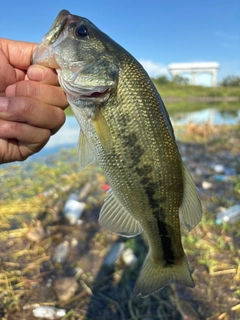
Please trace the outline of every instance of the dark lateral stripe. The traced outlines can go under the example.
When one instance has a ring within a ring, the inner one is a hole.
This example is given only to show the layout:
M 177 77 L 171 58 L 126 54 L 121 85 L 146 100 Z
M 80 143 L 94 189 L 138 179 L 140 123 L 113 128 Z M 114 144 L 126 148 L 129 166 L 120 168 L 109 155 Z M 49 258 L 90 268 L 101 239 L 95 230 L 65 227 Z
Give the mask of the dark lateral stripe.
M 175 258 L 174 253 L 172 249 L 172 238 L 170 238 L 168 231 L 168 227 L 171 227 L 162 220 L 160 220 L 158 214 L 156 215 L 158 216 L 154 215 L 157 221 L 157 223 L 160 239 L 161 237 L 161 241 L 163 253 L 163 257 L 166 262 L 165 268 L 166 267 L 173 265 L 175 261 Z M 163 220 L 165 215 L 162 212 L 161 214 L 161 217 Z
M 158 227 L 158 232 L 161 240 L 163 255 L 163 257 L 166 262 L 165 268 L 175 263 L 175 258 L 174 253 L 172 249 L 172 239 L 169 234 L 168 229 L 172 227 L 164 222 L 165 216 L 164 210 L 160 207 L 160 203 L 155 199 L 154 198 L 154 193 L 157 187 L 157 186 L 152 183 L 148 183 L 147 185 L 143 185 L 146 193 L 147 194 L 150 207 L 153 209 L 152 213 L 156 221 L 156 223 Z M 146 181 L 145 179 L 142 179 L 141 182 Z M 162 199 L 162 202 L 164 202 L 164 199 Z M 160 212 L 159 214 L 159 210 L 160 208 Z M 172 231 L 171 234 L 173 234 Z

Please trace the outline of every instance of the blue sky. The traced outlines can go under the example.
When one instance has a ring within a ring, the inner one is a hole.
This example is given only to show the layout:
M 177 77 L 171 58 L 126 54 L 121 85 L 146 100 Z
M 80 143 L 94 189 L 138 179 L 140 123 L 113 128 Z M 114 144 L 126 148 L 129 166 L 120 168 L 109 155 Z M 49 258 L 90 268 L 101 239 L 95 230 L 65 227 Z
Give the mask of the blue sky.
M 217 62 L 221 65 L 218 74 L 218 82 L 228 75 L 240 75 L 240 0 L 194 0 L 144 0 L 123 0 L 119 1 L 109 0 L 96 1 L 98 0 L 80 1 L 70 0 L 66 1 L 60 0 L 52 1 L 46 0 L 38 1 L 20 0 L 5 1 L 1 0 L 0 7 L 1 16 L 0 21 L 0 37 L 28 41 L 39 42 L 43 36 L 48 30 L 56 16 L 61 9 L 66 9 L 74 14 L 86 17 L 126 49 L 143 64 L 152 77 L 163 74 L 168 75 L 167 67 L 169 63 L 186 62 Z M 196 78 L 199 84 L 210 83 L 210 76 L 200 75 Z

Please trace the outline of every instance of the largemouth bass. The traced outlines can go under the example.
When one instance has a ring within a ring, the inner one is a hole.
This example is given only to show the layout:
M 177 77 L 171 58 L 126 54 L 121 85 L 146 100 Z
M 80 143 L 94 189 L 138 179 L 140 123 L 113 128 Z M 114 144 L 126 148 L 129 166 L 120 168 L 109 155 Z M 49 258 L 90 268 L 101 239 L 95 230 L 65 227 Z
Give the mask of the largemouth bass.
M 102 226 L 122 236 L 131 237 L 144 232 L 149 244 L 149 251 L 135 286 L 135 293 L 144 297 L 157 291 L 167 284 L 178 283 L 193 288 L 194 284 L 181 242 L 180 221 L 187 230 L 194 228 L 201 218 L 202 210 L 197 190 L 192 178 L 181 158 L 175 140 L 173 129 L 161 97 L 144 69 L 129 53 L 100 30 L 89 20 L 69 13 L 64 9 L 58 15 L 51 28 L 33 54 L 33 63 L 56 69 L 60 84 L 66 93 L 70 105 L 80 125 L 79 152 L 81 167 L 85 167 L 95 159 L 97 159 L 105 174 L 111 187 L 111 190 L 102 207 L 99 220 Z

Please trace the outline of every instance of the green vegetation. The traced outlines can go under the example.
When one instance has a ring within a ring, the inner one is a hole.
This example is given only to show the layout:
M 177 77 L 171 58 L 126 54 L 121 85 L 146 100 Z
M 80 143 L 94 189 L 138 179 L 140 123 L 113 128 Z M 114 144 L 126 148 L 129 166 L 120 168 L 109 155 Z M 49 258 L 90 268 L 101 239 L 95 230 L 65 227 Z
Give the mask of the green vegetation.
M 200 97 L 218 97 L 222 98 L 229 97 L 235 97 L 240 99 L 240 86 L 220 86 L 213 88 L 214 87 L 196 86 L 190 85 L 186 82 L 184 78 L 180 77 L 177 77 L 177 81 L 170 81 L 164 76 L 156 79 L 152 79 L 158 90 L 163 98 L 192 99 L 196 99 L 196 100 Z
M 225 87 L 238 87 L 239 89 L 240 85 L 240 77 L 234 76 L 229 76 L 224 79 L 223 80 L 221 83 L 222 86 Z

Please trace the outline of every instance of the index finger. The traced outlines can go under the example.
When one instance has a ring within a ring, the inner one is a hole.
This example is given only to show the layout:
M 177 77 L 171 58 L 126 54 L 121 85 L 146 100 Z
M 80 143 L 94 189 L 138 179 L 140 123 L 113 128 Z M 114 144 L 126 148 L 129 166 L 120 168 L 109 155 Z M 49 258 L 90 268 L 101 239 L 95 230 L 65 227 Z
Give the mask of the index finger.
M 0 48 L 8 59 L 12 66 L 15 68 L 23 70 L 27 70 L 31 63 L 31 59 L 33 52 L 37 45 L 36 43 L 17 41 L 5 39 L 0 39 Z

